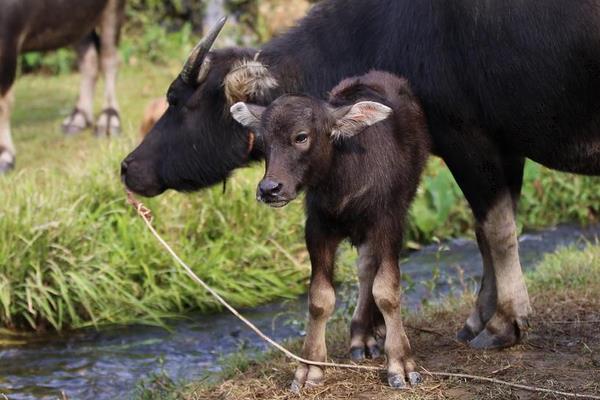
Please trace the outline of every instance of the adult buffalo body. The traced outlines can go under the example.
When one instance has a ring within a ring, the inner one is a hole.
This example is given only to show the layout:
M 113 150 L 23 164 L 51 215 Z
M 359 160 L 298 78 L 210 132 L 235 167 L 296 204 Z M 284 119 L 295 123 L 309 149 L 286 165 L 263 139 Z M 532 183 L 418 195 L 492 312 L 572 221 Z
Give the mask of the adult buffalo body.
M 95 85 L 100 66 L 104 72 L 106 89 L 104 108 L 97 121 L 96 130 L 97 135 L 111 135 L 119 132 L 120 124 L 115 89 L 118 62 L 117 44 L 124 13 L 125 0 L 0 0 L 0 173 L 8 171 L 14 166 L 16 152 L 10 132 L 10 108 L 12 104 L 11 88 L 16 76 L 18 55 L 25 52 L 51 50 L 78 43 L 79 66 L 82 76 L 79 98 L 76 107 L 63 123 L 63 131 L 70 134 L 76 133 L 92 125 L 93 117 L 93 98 Z
M 123 163 L 123 179 L 131 190 L 151 197 L 169 189 L 192 192 L 226 179 L 231 171 L 263 157 L 259 142 L 253 146 L 252 135 L 228 115 L 230 105 L 240 100 L 266 104 L 284 92 L 302 92 L 322 97 L 344 77 L 359 75 L 375 68 L 407 77 L 425 110 L 433 144 L 433 152 L 444 159 L 469 202 L 477 222 L 477 237 L 484 263 L 484 272 L 476 306 L 458 335 L 460 339 L 479 349 L 514 345 L 524 335 L 531 308 L 519 261 L 515 214 L 522 182 L 525 157 L 555 169 L 581 174 L 600 175 L 600 1 L 596 0 L 461 0 L 442 2 L 435 0 L 323 0 L 297 27 L 266 44 L 258 54 L 255 50 L 232 48 L 208 52 L 214 34 L 198 47 L 168 92 L 169 109 L 145 140 Z

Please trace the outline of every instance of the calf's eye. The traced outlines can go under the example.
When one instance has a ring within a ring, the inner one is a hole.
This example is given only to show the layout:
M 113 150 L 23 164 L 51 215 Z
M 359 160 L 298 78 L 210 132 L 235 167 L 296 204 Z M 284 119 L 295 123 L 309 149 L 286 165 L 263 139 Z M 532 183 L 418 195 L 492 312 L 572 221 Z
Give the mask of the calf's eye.
M 304 144 L 308 142 L 308 134 L 304 132 L 299 132 L 294 138 L 295 145 L 296 144 Z

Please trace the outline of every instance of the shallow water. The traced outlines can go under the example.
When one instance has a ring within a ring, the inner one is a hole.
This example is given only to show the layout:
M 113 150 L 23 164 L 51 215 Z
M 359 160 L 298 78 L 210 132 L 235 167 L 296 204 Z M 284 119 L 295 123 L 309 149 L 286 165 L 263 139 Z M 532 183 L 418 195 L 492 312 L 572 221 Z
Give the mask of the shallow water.
M 70 399 L 127 399 L 133 395 L 136 385 L 142 379 L 164 373 L 177 381 L 189 380 L 219 369 L 218 359 L 223 355 L 245 348 L 254 351 L 266 347 L 254 334 L 243 328 L 235 318 L 227 314 L 210 315 L 195 315 L 171 323 L 171 332 L 160 328 L 141 326 L 116 327 L 98 332 L 91 330 L 72 333 L 65 337 L 47 337 L 28 344 L 0 347 L 0 394 L 5 394 L 10 399 L 60 399 L 63 393 Z M 476 243 L 469 240 L 458 239 L 438 245 L 432 245 L 410 255 L 402 264 L 402 272 L 414 283 L 403 299 L 410 308 L 417 309 L 425 299 L 430 301 L 467 288 L 474 288 L 482 267 Z M 525 268 L 531 268 L 547 253 L 553 252 L 558 246 L 574 244 L 582 248 L 590 241 L 600 240 L 600 225 L 583 229 L 578 227 L 565 225 L 549 230 L 525 234 L 520 239 L 521 260 Z M 250 310 L 243 310 L 243 314 L 278 341 L 302 334 L 302 324 L 296 323 L 306 315 L 305 297 L 294 301 L 268 305 Z M 424 283 L 436 281 L 434 288 Z

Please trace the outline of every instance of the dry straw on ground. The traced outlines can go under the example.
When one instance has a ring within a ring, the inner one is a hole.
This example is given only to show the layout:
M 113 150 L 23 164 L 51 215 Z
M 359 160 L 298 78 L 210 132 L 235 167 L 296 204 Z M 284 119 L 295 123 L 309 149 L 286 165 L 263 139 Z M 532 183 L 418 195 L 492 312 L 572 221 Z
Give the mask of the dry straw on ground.
M 468 306 L 434 311 L 425 316 L 409 318 L 409 334 L 419 365 L 429 370 L 463 373 L 485 376 L 512 382 L 589 395 L 600 395 L 600 302 L 598 286 L 590 288 L 538 294 L 532 298 L 536 313 L 532 321 L 533 328 L 526 343 L 507 350 L 482 352 L 471 350 L 453 340 L 453 335 L 468 312 Z M 386 388 L 384 376 L 376 372 L 327 369 L 325 385 L 302 392 L 300 397 L 289 392 L 288 387 L 296 365 L 277 355 L 265 362 L 253 365 L 246 371 L 214 387 L 195 388 L 188 399 L 250 400 L 316 399 L 322 400 L 353 399 L 385 400 L 392 399 L 555 399 L 561 396 L 528 392 L 502 386 L 456 379 L 441 380 L 425 375 L 425 383 L 417 389 L 399 392 Z M 331 330 L 336 333 L 329 340 L 330 354 L 334 360 L 344 362 L 348 358 L 345 336 L 346 327 L 335 323 Z

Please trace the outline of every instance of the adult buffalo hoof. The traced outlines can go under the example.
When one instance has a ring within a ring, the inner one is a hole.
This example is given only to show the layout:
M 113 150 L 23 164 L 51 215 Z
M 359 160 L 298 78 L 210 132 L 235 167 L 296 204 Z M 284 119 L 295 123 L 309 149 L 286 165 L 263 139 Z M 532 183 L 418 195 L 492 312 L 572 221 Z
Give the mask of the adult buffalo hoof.
M 98 119 L 95 130 L 95 135 L 98 137 L 108 137 L 117 136 L 121 134 L 121 124 L 120 117 L 118 111 L 112 108 L 107 108 L 102 111 Z
M 467 344 L 477 336 L 471 329 L 468 325 L 465 324 L 462 329 L 458 332 L 457 333 L 457 339 L 461 342 Z
M 494 316 L 486 326 L 486 328 L 482 331 L 473 339 L 469 342 L 469 346 L 475 349 L 499 349 L 513 346 L 523 340 L 529 327 L 528 318 L 516 318 L 515 320 Z
M 62 130 L 64 134 L 69 136 L 78 134 L 90 127 L 91 127 L 92 123 L 84 111 L 76 108 L 72 112 L 62 123 Z

